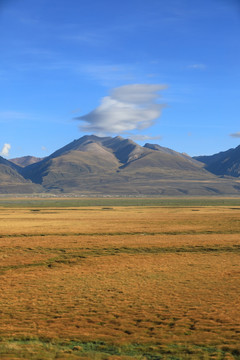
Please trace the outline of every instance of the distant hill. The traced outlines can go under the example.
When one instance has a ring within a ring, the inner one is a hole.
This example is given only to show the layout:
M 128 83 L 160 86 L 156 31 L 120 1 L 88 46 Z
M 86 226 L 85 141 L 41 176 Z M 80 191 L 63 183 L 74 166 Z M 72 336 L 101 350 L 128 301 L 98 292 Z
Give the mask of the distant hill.
M 32 156 L 23 156 L 25 157 L 21 157 L 10 159 L 9 161 L 21 167 L 25 167 L 34 163 L 41 161 L 44 158 L 39 158 Z
M 147 144 L 143 146 L 138 145 L 134 141 L 120 137 L 100 137 L 89 135 L 73 141 L 42 160 L 27 166 L 21 170 L 22 175 L 33 182 L 42 185 L 47 191 L 59 193 L 73 193 L 91 195 L 163 195 L 167 196 L 190 195 L 201 195 L 238 194 L 240 187 L 233 182 L 220 179 L 203 168 L 203 164 L 196 160 L 172 150 L 156 145 Z
M 1 157 L 0 158 L 0 194 L 13 193 L 13 194 L 17 193 L 21 194 L 28 193 L 35 193 L 43 191 L 43 190 L 42 186 L 34 184 L 29 180 L 27 180 L 19 173 L 20 169 L 18 166 L 7 160 Z
M 240 146 L 237 147 L 223 152 L 220 152 L 216 154 L 208 156 L 198 156 L 193 158 L 205 164 L 206 169 L 214 174 L 223 176 L 225 175 L 229 176 L 238 177 L 240 176 Z

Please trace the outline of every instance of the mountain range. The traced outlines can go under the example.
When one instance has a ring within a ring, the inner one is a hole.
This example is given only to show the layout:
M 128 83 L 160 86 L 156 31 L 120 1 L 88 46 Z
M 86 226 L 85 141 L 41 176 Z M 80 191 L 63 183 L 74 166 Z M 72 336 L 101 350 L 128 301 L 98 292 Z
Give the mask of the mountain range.
M 134 141 L 120 137 L 98 137 L 94 135 L 86 135 L 72 142 L 56 151 L 52 154 L 42 159 L 31 157 L 15 158 L 10 161 L 0 157 L 0 193 L 17 193 L 21 194 L 28 193 L 47 193 L 95 196 L 107 195 L 112 196 L 142 196 L 162 196 L 197 195 L 201 196 L 218 195 L 240 195 L 240 183 L 237 178 L 240 174 L 239 158 L 240 147 L 226 152 L 210 156 L 197 157 L 193 158 L 185 154 L 154 144 L 147 143 L 143 146 L 138 145 Z
M 202 156 L 194 157 L 196 160 L 204 163 L 207 170 L 217 175 L 227 176 L 240 177 L 240 146 L 237 147 L 223 152 L 222 152 L 209 156 Z

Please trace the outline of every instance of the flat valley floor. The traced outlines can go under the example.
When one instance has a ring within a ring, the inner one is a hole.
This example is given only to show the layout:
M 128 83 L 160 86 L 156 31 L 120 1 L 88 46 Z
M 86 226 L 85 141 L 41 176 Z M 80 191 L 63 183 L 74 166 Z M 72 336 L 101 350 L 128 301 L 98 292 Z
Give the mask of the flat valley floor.
M 64 200 L 56 205 L 53 201 L 40 202 L 0 202 L 0 359 L 98 359 L 170 359 L 240 359 L 240 204 L 230 202 L 226 205 L 195 205 L 183 200 L 177 205 L 160 206 L 145 200 L 141 206 L 131 206 L 131 202 L 105 201 L 104 205 L 93 206 L 94 200 L 88 207 Z

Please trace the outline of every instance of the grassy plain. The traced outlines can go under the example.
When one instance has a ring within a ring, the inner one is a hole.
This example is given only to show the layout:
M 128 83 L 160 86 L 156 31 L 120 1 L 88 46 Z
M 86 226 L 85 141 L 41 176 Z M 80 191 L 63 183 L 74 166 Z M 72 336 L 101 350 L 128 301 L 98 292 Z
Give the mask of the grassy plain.
M 234 199 L 218 205 L 206 202 L 204 206 L 184 200 L 177 204 L 157 204 L 147 199 L 139 204 L 107 199 L 96 206 L 92 204 L 80 204 L 65 202 L 71 200 L 33 200 L 0 200 L 0 359 L 13 359 L 159 359 L 240 359 L 240 204 Z

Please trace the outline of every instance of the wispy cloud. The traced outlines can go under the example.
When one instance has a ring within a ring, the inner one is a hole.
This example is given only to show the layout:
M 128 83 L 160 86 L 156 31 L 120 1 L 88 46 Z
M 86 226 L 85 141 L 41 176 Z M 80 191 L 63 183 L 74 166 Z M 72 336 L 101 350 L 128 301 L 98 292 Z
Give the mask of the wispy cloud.
M 0 121 L 18 120 L 27 120 L 34 119 L 32 118 L 34 117 L 29 114 L 21 112 L 15 111 L 9 110 L 11 111 L 1 111 L 0 114 Z
M 80 43 L 87 45 L 94 46 L 99 46 L 106 45 L 106 39 L 104 35 L 99 32 L 85 31 L 77 34 L 67 35 L 62 36 L 62 39 L 65 40 L 73 42 Z
M 155 120 L 160 117 L 162 109 L 166 106 L 163 104 L 156 103 L 160 96 L 157 92 L 166 89 L 167 85 L 153 84 L 133 84 L 119 87 L 112 90 L 110 96 L 102 98 L 100 106 L 84 116 L 75 118 L 85 123 L 79 127 L 81 131 L 94 133 L 99 135 L 114 134 L 119 134 L 134 130 L 140 130 L 148 128 L 153 125 Z
M 42 72 L 68 72 L 72 75 L 84 77 L 96 81 L 103 86 L 112 87 L 114 83 L 135 82 L 139 71 L 142 75 L 142 70 L 137 68 L 136 65 L 122 64 L 106 64 L 79 62 L 65 59 L 56 54 L 39 49 L 32 49 L 28 48 L 21 53 L 31 55 L 28 60 L 24 61 L 20 64 L 18 64 L 17 70 L 18 72 L 27 73 L 35 71 Z M 5 75 L 0 73 L 0 78 Z
M 20 50 L 22 54 L 31 55 L 29 56 L 34 56 L 39 59 L 39 58 L 56 59 L 59 57 L 59 54 L 51 50 L 42 48 L 40 47 L 32 47 L 26 46 L 26 47 Z
M 11 148 L 11 145 L 7 143 L 5 143 L 2 148 L 0 154 L 0 156 L 7 157 L 9 157 L 9 152 Z
M 156 140 L 160 140 L 163 138 L 160 136 L 156 136 L 142 135 L 138 134 L 140 135 L 131 135 L 129 136 L 132 140 L 137 141 L 143 141 Z
M 117 81 L 126 82 L 134 81 L 133 69 L 129 66 L 128 65 L 110 64 L 105 65 L 97 64 L 83 64 L 78 67 L 78 72 L 85 74 L 102 83 L 103 85 L 108 86 Z
M 240 138 L 240 132 L 238 132 L 230 134 L 231 137 L 236 138 Z
M 194 63 L 196 64 L 192 64 L 187 67 L 191 69 L 201 70 L 204 70 L 208 67 L 204 64 L 202 63 Z

